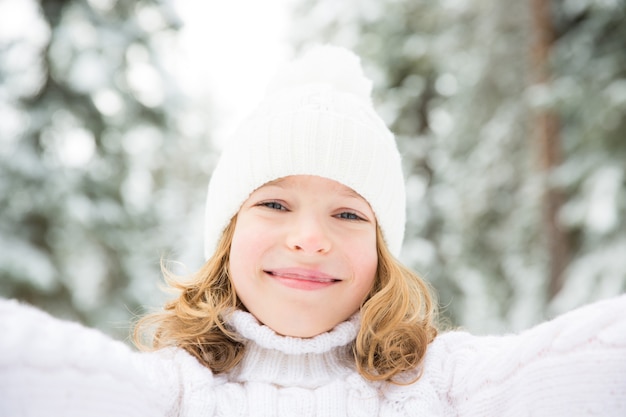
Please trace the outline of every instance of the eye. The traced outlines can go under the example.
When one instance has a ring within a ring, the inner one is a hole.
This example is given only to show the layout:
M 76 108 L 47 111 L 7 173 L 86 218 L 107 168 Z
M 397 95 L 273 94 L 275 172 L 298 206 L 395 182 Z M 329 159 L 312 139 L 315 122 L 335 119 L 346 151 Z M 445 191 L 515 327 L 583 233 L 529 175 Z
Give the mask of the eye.
M 353 220 L 364 221 L 365 219 L 352 212 L 341 212 L 343 213 L 339 213 L 336 217 L 343 219 L 349 220 Z
M 267 202 L 263 202 L 259 203 L 259 206 L 267 207 L 268 208 L 274 210 L 286 211 L 287 210 L 285 206 L 278 202 L 274 201 L 265 201 Z

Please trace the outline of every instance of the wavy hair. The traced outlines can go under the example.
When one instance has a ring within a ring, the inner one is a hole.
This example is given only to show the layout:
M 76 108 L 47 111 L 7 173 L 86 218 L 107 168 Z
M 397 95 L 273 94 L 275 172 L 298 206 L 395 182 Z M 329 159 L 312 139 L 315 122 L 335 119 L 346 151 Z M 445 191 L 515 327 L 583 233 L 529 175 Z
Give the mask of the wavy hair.
M 200 270 L 187 279 L 180 279 L 162 266 L 167 284 L 179 293 L 179 297 L 167 303 L 162 311 L 144 316 L 135 324 L 133 341 L 140 350 L 153 350 L 173 346 L 184 349 L 215 373 L 227 372 L 240 362 L 244 353 L 244 344 L 240 337 L 225 325 L 224 316 L 229 311 L 245 308 L 237 296 L 228 271 L 230 247 L 236 222 L 236 215 L 224 231 L 215 253 Z M 416 370 L 423 360 L 428 345 L 437 334 L 436 322 L 436 304 L 430 287 L 420 277 L 398 262 L 389 252 L 383 240 L 381 230 L 377 228 L 378 265 L 377 274 L 373 287 L 361 307 L 361 327 L 353 344 L 352 349 L 358 372 L 367 380 L 400 383 L 393 379 L 406 371 Z M 411 382 L 419 379 L 419 373 Z

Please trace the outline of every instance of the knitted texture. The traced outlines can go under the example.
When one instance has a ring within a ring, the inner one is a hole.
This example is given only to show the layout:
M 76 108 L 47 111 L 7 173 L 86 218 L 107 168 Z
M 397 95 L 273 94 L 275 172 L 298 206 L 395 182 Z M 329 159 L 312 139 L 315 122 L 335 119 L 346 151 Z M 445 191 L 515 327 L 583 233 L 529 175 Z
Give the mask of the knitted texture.
M 238 310 L 229 315 L 228 324 L 235 329 L 245 339 L 251 340 L 263 348 L 275 350 L 288 354 L 319 353 L 323 353 L 334 347 L 346 345 L 355 339 L 359 328 L 359 316 L 355 315 L 345 322 L 341 323 L 329 332 L 317 336 L 313 338 L 304 339 L 295 337 L 283 336 L 278 335 L 269 327 L 260 325 L 256 318 L 249 313 Z
M 625 416 L 626 409 L 626 295 L 584 307 L 517 335 L 497 337 L 476 337 L 463 332 L 449 332 L 437 337 L 429 347 L 418 382 L 407 385 L 372 383 L 362 378 L 354 368 L 350 345 L 358 326 L 357 315 L 328 333 L 311 339 L 291 340 L 272 333 L 247 313 L 239 312 L 230 319 L 230 326 L 246 338 L 246 351 L 243 361 L 227 374 L 214 375 L 183 350 L 167 349 L 157 353 L 139 354 L 95 331 L 54 319 L 45 314 L 12 302 L 0 301 L 0 415 L 5 416 L 118 416 L 325 416 L 503 416 Z M 416 370 L 404 376 L 409 378 L 416 374 Z
M 123 343 L 111 340 L 98 331 L 85 328 L 75 323 L 59 321 L 40 311 L 13 301 L 0 301 L 0 417 L 49 416 L 80 417 L 119 416 L 131 417 L 166 416 L 176 399 L 174 392 L 159 392 L 153 380 L 160 379 L 176 368 L 173 362 L 159 362 L 155 355 L 142 355 L 133 352 Z
M 371 82 L 364 76 L 357 56 L 342 48 L 326 46 L 315 49 L 280 73 L 268 89 L 268 94 L 253 113 L 241 125 L 228 142 L 211 177 L 207 195 L 205 226 L 205 258 L 211 257 L 222 232 L 243 203 L 254 190 L 268 182 L 291 175 L 313 175 L 331 179 L 343 184 L 360 194 L 372 207 L 390 251 L 397 256 L 402 244 L 405 220 L 405 190 L 400 156 L 393 135 L 374 110 L 370 98 Z M 333 69 L 324 71 L 324 66 Z

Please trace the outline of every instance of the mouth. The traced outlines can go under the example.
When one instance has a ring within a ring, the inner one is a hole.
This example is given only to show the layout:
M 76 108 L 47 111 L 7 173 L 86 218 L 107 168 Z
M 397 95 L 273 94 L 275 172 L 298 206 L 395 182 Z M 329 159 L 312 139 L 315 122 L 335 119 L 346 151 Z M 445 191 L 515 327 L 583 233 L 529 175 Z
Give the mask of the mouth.
M 264 270 L 264 273 L 275 279 L 282 284 L 292 288 L 312 290 L 313 289 L 321 289 L 341 281 L 341 280 L 332 276 L 319 271 L 297 268 L 285 268 L 281 269 Z

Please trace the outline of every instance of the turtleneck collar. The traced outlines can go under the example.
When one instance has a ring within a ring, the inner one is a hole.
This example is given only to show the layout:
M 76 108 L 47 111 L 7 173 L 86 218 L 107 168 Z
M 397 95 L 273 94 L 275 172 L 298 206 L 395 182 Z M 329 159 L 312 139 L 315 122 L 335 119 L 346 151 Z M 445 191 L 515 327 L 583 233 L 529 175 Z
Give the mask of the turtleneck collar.
M 355 339 L 359 328 L 359 317 L 357 313 L 348 320 L 337 325 L 334 329 L 311 338 L 301 338 L 279 335 L 270 328 L 260 323 L 252 314 L 239 310 L 235 310 L 227 321 L 234 329 L 238 333 L 246 339 L 266 349 L 274 349 L 286 354 L 291 354 L 324 353 L 334 348 L 347 345 Z
M 354 360 L 351 356 L 350 345 L 357 335 L 360 322 L 358 313 L 330 331 L 307 339 L 279 335 L 270 328 L 259 323 L 253 315 L 247 312 L 236 310 L 228 317 L 227 322 L 236 332 L 246 339 L 246 350 L 242 362 L 230 372 L 229 379 L 241 382 L 262 382 L 285 386 L 315 387 L 320 386 L 333 379 L 341 378 L 354 370 Z

